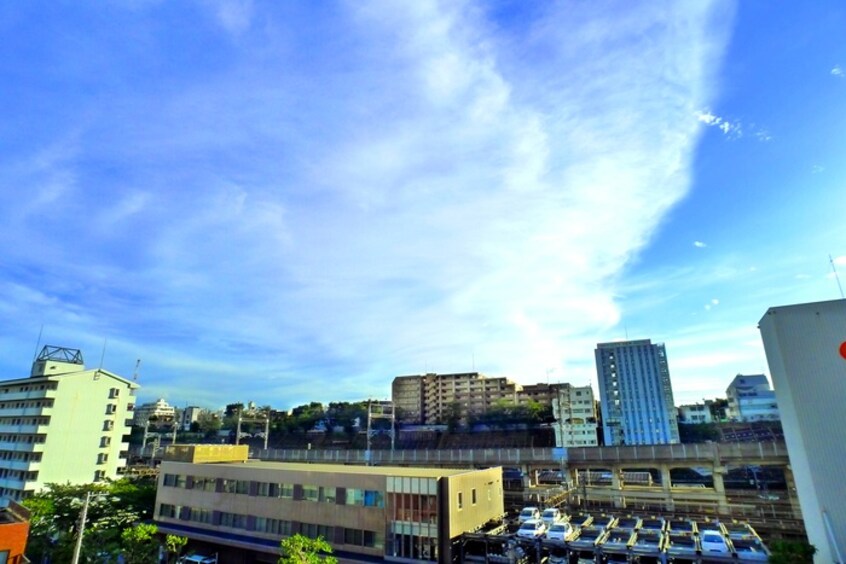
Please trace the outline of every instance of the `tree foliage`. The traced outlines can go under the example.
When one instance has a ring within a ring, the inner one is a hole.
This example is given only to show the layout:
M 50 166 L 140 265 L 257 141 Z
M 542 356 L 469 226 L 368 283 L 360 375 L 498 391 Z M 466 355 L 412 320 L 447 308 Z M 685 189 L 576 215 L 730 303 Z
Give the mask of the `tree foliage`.
M 319 563 L 328 564 L 337 564 L 337 559 L 331 555 L 333 551 L 331 547 L 327 541 L 321 537 L 314 539 L 298 534 L 282 539 L 280 546 L 281 557 L 278 561 L 279 564 L 315 564 Z
M 27 556 L 33 561 L 42 561 L 45 557 L 56 562 L 70 562 L 77 534 L 78 522 L 86 494 L 91 493 L 86 522 L 81 560 L 85 562 L 101 562 L 117 555 L 122 549 L 121 533 L 134 523 L 152 518 L 155 499 L 155 481 L 151 478 L 123 479 L 111 482 L 81 485 L 61 484 L 47 484 L 44 490 L 27 499 L 23 503 L 31 512 L 30 535 L 27 547 Z
M 143 523 L 124 529 L 121 533 L 121 553 L 126 564 L 157 564 L 158 558 L 159 543 L 156 537 L 157 529 L 156 525 Z
M 806 542 L 796 541 L 777 540 L 771 543 L 770 547 L 771 553 L 768 561 L 772 564 L 813 564 L 814 559 L 813 557 L 817 550 L 814 546 Z
M 165 547 L 168 557 L 168 562 L 176 562 L 187 544 L 188 540 L 186 537 L 168 534 L 165 539 Z

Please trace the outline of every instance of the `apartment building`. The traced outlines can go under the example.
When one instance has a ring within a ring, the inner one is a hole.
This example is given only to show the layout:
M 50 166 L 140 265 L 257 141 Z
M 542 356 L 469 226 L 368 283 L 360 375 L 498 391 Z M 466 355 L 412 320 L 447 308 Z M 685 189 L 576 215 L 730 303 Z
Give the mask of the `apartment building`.
M 517 403 L 520 386 L 505 378 L 489 378 L 477 372 L 466 373 L 413 375 L 396 377 L 392 384 L 392 398 L 401 422 L 430 425 L 444 423 L 457 405 L 461 416 L 464 421 L 470 416 L 484 413 L 497 402 L 501 400 Z
M 11 500 L 6 508 L 0 508 L 0 564 L 21 564 L 30 562 L 25 556 L 25 552 L 30 526 L 30 510 Z
M 731 421 L 745 422 L 764 421 L 775 421 L 779 420 L 778 406 L 775 393 L 771 388 L 766 376 L 762 374 L 754 375 L 742 375 L 738 374 L 726 390 L 727 400 L 728 400 L 727 415 Z
M 133 425 L 143 427 L 152 417 L 154 421 L 162 423 L 171 423 L 176 421 L 177 414 L 176 409 L 172 406 L 163 398 L 159 398 L 157 401 L 136 405 L 133 416 Z
M 553 415 L 555 419 L 554 428 L 557 447 L 574 447 L 597 446 L 598 442 L 597 428 L 598 428 L 596 408 L 593 390 L 590 386 L 576 387 L 569 384 L 558 384 L 555 389 L 556 395 L 552 402 Z
M 597 372 L 599 383 L 605 445 L 673 444 L 679 442 L 679 435 L 676 409 L 674 403 L 666 351 L 663 344 L 654 344 L 648 339 L 597 344 L 595 352 Z
M 845 459 L 843 446 L 846 442 L 846 337 L 846 299 L 769 308 L 758 324 L 762 338 L 779 408 L 782 425 L 806 530 L 810 542 L 818 549 L 813 560 L 818 563 L 846 562 L 846 508 L 842 475 Z
M 248 460 L 246 446 L 176 445 L 167 449 L 160 470 L 156 502 L 155 519 L 160 532 L 187 536 L 190 549 L 219 554 L 220 562 L 277 562 L 280 538 L 296 534 L 326 538 L 342 561 L 363 558 L 399 561 L 423 561 L 452 562 L 453 541 L 466 531 L 473 531 L 504 515 L 502 473 L 500 467 L 478 470 L 288 463 Z
M 696 403 L 678 406 L 678 420 L 679 424 L 702 424 L 713 423 L 714 421 L 710 405 L 706 403 Z
M 43 348 L 33 364 L 29 377 L 0 381 L 0 506 L 11 500 L 20 500 L 39 490 L 47 483 L 87 483 L 115 477 L 125 468 L 135 392 L 140 386 L 104 369 L 86 370 L 80 350 L 47 345 Z

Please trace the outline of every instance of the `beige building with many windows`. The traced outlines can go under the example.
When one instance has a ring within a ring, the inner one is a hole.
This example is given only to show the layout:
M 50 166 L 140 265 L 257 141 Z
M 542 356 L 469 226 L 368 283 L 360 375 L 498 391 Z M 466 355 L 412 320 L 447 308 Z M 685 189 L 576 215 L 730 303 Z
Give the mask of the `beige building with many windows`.
M 125 466 L 135 392 L 139 385 L 103 369 L 86 370 L 79 350 L 45 345 L 34 363 L 29 377 L 0 382 L 0 505 L 5 505 L 10 500 L 20 500 L 39 490 L 47 483 L 87 483 L 117 477 Z
M 296 534 L 326 538 L 341 559 L 380 558 L 396 561 L 452 561 L 452 541 L 467 531 L 474 531 L 504 515 L 501 467 L 479 470 L 355 466 L 274 462 L 247 460 L 247 446 L 178 445 L 167 449 L 159 474 L 155 518 L 160 532 L 188 536 L 190 549 L 219 554 L 221 562 L 277 562 L 281 538 Z
M 500 401 L 521 405 L 534 401 L 549 407 L 561 384 L 536 384 L 523 386 L 503 377 L 491 378 L 477 372 L 466 373 L 409 375 L 396 377 L 392 384 L 392 400 L 398 411 L 398 420 L 405 423 L 429 425 L 446 423 L 457 407 L 461 420 L 466 422 L 470 416 L 483 414 Z
M 575 387 L 568 384 L 561 384 L 556 387 L 557 395 L 552 401 L 553 416 L 555 417 L 554 429 L 557 447 L 582 447 L 598 445 L 596 404 L 591 386 Z

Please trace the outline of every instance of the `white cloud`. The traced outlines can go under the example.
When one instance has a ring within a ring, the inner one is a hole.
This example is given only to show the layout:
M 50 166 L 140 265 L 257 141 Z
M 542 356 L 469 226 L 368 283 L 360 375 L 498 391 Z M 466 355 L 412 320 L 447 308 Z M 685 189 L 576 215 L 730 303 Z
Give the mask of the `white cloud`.
M 755 124 L 744 125 L 740 120 L 729 120 L 715 114 L 709 110 L 701 110 L 694 113 L 698 121 L 709 127 L 714 127 L 721 131 L 725 136 L 731 139 L 737 139 L 749 134 L 759 141 L 764 142 L 771 141 L 773 137 L 767 130 L 760 127 Z
M 119 331 L 145 349 L 148 389 L 165 394 L 172 379 L 202 370 L 183 352 L 188 349 L 232 378 L 214 377 L 216 394 L 249 394 L 240 375 L 252 373 L 251 390 L 303 381 L 284 401 L 327 399 L 336 388 L 358 393 L 384 387 L 392 375 L 432 369 L 451 372 L 471 365 L 524 382 L 542 381 L 548 368 L 590 379 L 591 350 L 620 322 L 620 275 L 648 242 L 668 212 L 689 190 L 693 154 L 701 131 L 690 116 L 711 101 L 711 86 L 731 25 L 723 3 L 617 6 L 613 11 L 593 2 L 551 6 L 528 25 L 515 21 L 505 35 L 475 4 L 420 1 L 399 10 L 390 2 L 349 2 L 316 31 L 308 23 L 280 21 L 248 2 L 214 4 L 221 25 L 248 45 L 213 73 L 193 77 L 171 93 L 156 91 L 150 102 L 125 93 L 143 112 L 123 114 L 131 103 L 103 107 L 104 122 L 121 124 L 86 137 L 82 151 L 124 168 L 128 186 L 68 180 L 49 202 L 93 212 L 68 215 L 62 228 L 74 233 L 73 243 L 48 231 L 21 230 L 19 247 L 53 265 L 70 288 L 53 279 L 27 303 L 33 312 L 46 300 L 72 300 L 67 310 L 97 311 L 86 323 L 91 333 Z M 268 48 L 276 38 L 244 33 L 259 21 L 306 31 L 278 54 Z M 313 389 L 318 376 L 333 389 Z M 150 372 L 159 364 L 159 381 Z
M 844 78 L 845 75 L 846 77 L 846 73 L 840 65 L 836 65 L 831 69 L 830 74 L 833 76 L 839 78 Z
M 708 245 L 706 243 L 696 240 L 698 241 L 694 241 L 693 245 L 698 248 L 706 248 Z
M 833 258 L 832 261 L 836 266 L 846 266 L 846 255 L 842 255 Z

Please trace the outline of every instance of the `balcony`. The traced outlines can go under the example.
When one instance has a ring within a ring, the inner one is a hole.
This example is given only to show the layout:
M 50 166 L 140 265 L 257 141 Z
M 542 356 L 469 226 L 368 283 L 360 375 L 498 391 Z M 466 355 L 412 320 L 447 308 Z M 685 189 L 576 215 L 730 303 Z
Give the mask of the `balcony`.
M 56 398 L 57 390 L 31 390 L 24 392 L 18 392 L 4 393 L 0 394 L 0 401 L 9 401 L 24 400 L 48 398 Z
M 43 425 L 0 425 L 0 434 L 46 434 L 48 429 L 48 425 L 41 424 Z
M 53 407 L 30 407 L 24 408 L 0 409 L 0 417 L 9 417 L 32 416 L 48 416 L 53 414 Z
M 18 461 L 0 460 L 0 468 L 21 471 L 37 471 L 40 467 L 40 461 Z

